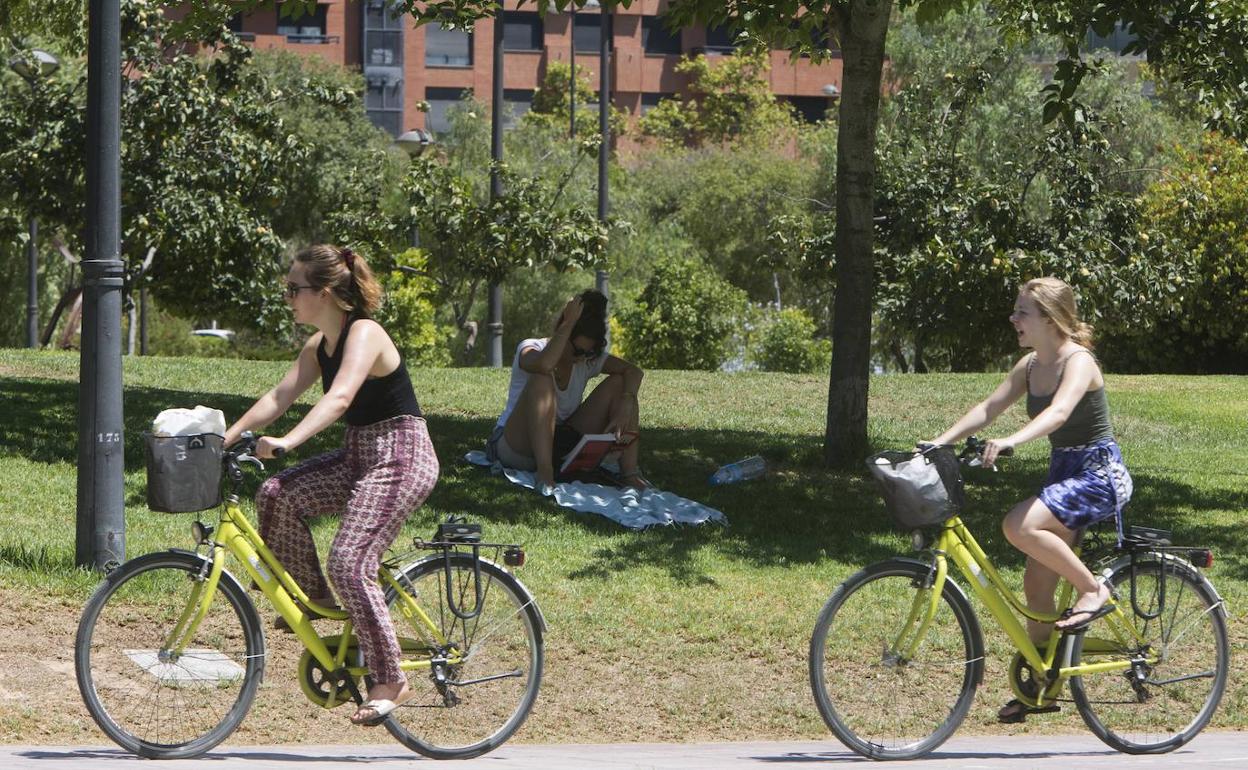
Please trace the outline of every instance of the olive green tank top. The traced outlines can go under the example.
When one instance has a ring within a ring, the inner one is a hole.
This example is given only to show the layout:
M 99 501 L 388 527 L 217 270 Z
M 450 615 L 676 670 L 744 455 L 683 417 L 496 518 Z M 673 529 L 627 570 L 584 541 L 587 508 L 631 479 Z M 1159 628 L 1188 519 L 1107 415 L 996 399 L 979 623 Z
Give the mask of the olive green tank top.
M 1052 447 L 1067 447 L 1091 444 L 1114 439 L 1109 417 L 1108 403 L 1104 387 L 1096 390 L 1088 390 L 1075 406 L 1065 423 L 1048 436 Z M 1051 405 L 1053 396 L 1060 386 L 1066 362 L 1071 356 L 1084 352 L 1091 355 L 1091 351 L 1081 350 L 1067 356 L 1060 364 L 1054 391 L 1046 396 L 1038 396 L 1032 393 L 1030 387 L 1030 372 L 1035 360 L 1035 353 L 1028 363 L 1026 372 L 1027 390 L 1027 414 L 1033 419 Z

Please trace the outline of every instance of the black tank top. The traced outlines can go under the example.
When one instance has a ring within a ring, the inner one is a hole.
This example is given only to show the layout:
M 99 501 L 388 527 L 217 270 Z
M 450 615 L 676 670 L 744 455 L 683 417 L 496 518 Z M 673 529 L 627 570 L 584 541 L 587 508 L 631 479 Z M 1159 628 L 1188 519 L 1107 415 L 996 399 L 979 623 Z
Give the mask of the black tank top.
M 365 379 L 343 417 L 350 426 L 364 426 L 402 415 L 422 416 L 407 369 L 400 353 L 400 363 L 394 371 L 381 377 Z M 333 356 L 326 354 L 326 342 L 323 338 L 317 349 L 317 357 L 322 373 L 323 392 L 328 392 L 340 367 L 347 337 L 351 326 L 356 319 L 350 317 L 341 334 Z

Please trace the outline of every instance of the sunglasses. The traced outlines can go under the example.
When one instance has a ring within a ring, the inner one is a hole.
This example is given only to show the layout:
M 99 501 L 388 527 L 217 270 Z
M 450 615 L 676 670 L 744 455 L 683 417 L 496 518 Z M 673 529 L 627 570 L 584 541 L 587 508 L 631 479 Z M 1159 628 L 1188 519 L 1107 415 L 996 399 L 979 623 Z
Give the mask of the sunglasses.
M 582 349 L 578 347 L 573 343 L 570 343 L 573 356 L 579 358 L 590 358 L 598 356 L 598 351 L 592 347 L 588 349 Z
M 299 285 L 288 283 L 284 286 L 283 296 L 288 299 L 295 298 L 300 290 L 316 290 L 317 287 L 309 285 Z

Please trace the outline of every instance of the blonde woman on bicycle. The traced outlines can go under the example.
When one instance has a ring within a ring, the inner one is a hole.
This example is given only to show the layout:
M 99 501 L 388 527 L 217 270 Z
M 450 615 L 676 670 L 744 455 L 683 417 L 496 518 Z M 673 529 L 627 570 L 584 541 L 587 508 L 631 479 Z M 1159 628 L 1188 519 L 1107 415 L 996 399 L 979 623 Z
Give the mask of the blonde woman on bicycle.
M 1019 360 L 998 388 L 931 443 L 954 444 L 986 427 L 1015 402 L 1025 397 L 1029 422 L 1013 434 L 987 441 L 982 464 L 992 468 L 1001 452 L 1047 435 L 1051 446 L 1049 476 L 1038 493 L 1016 504 L 1004 518 L 1003 529 L 1008 541 L 1028 556 L 1024 576 L 1024 590 L 1030 610 L 1053 614 L 1058 578 L 1064 578 L 1078 591 L 1076 602 L 1056 625 L 1063 630 L 1079 628 L 1102 616 L 1111 594 L 1071 549 L 1078 531 L 1098 521 L 1119 517 L 1132 492 L 1132 483 L 1111 427 L 1103 374 L 1092 351 L 1092 328 L 1079 319 L 1072 287 L 1055 277 L 1028 280 L 1020 289 L 1010 320 L 1021 346 L 1033 351 Z M 1003 722 L 1022 721 L 1026 711 L 1019 701 L 1010 701 L 998 715 Z M 1047 624 L 1028 621 L 1031 639 L 1042 645 L 1050 632 Z
M 326 572 L 352 621 L 373 680 L 366 701 L 350 718 L 354 724 L 377 725 L 410 695 L 400 664 L 400 650 L 377 577 L 381 555 L 393 543 L 409 513 L 423 503 L 437 482 L 439 465 L 402 356 L 385 330 L 369 316 L 380 306 L 381 289 L 364 259 L 346 248 L 315 244 L 297 254 L 286 278 L 285 297 L 296 322 L 316 328 L 285 377 L 228 429 L 225 442 L 229 447 L 246 431 L 260 429 L 278 419 L 319 377 L 324 395 L 294 428 L 284 436 L 260 438 L 256 453 L 265 459 L 293 450 L 341 418 L 347 423 L 344 447 L 303 462 L 268 479 L 256 494 L 262 538 L 314 603 L 332 608 L 337 605 L 322 572 L 306 519 L 322 515 L 342 515 L 342 523 L 329 552 Z

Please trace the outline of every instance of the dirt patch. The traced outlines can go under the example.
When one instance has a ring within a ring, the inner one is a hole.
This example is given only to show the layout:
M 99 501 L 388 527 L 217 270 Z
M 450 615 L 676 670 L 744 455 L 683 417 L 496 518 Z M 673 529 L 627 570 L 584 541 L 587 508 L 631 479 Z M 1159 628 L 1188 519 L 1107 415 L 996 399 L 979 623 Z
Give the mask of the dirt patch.
M 534 712 L 514 740 L 525 743 L 676 742 L 802 739 L 833 739 L 819 717 L 807 686 L 806 639 L 777 640 L 777 647 L 764 651 L 725 646 L 712 653 L 685 654 L 671 649 L 636 649 L 624 654 L 600 655 L 572 643 L 555 628 L 547 635 L 547 670 Z M 0 626 L 0 743 L 47 744 L 103 744 L 108 740 L 95 726 L 79 696 L 73 668 L 73 647 L 80 608 L 65 599 L 0 587 L 0 602 L 6 622 Z M 265 614 L 268 663 L 265 681 L 246 719 L 228 744 L 314 743 L 337 744 L 392 742 L 385 730 L 352 727 L 347 721 L 349 706 L 327 711 L 306 701 L 294 677 L 301 649 L 293 636 L 272 630 L 271 611 Z M 1004 680 L 1005 661 L 989 659 L 985 680 L 960 733 L 1084 732 L 1084 725 L 1073 708 L 1020 726 L 997 726 L 994 710 L 1009 697 Z M 1213 727 L 1235 727 L 1223 722 L 1229 706 L 1246 694 L 1236 674 Z M 1233 625 L 1236 649 L 1243 651 L 1243 623 Z

